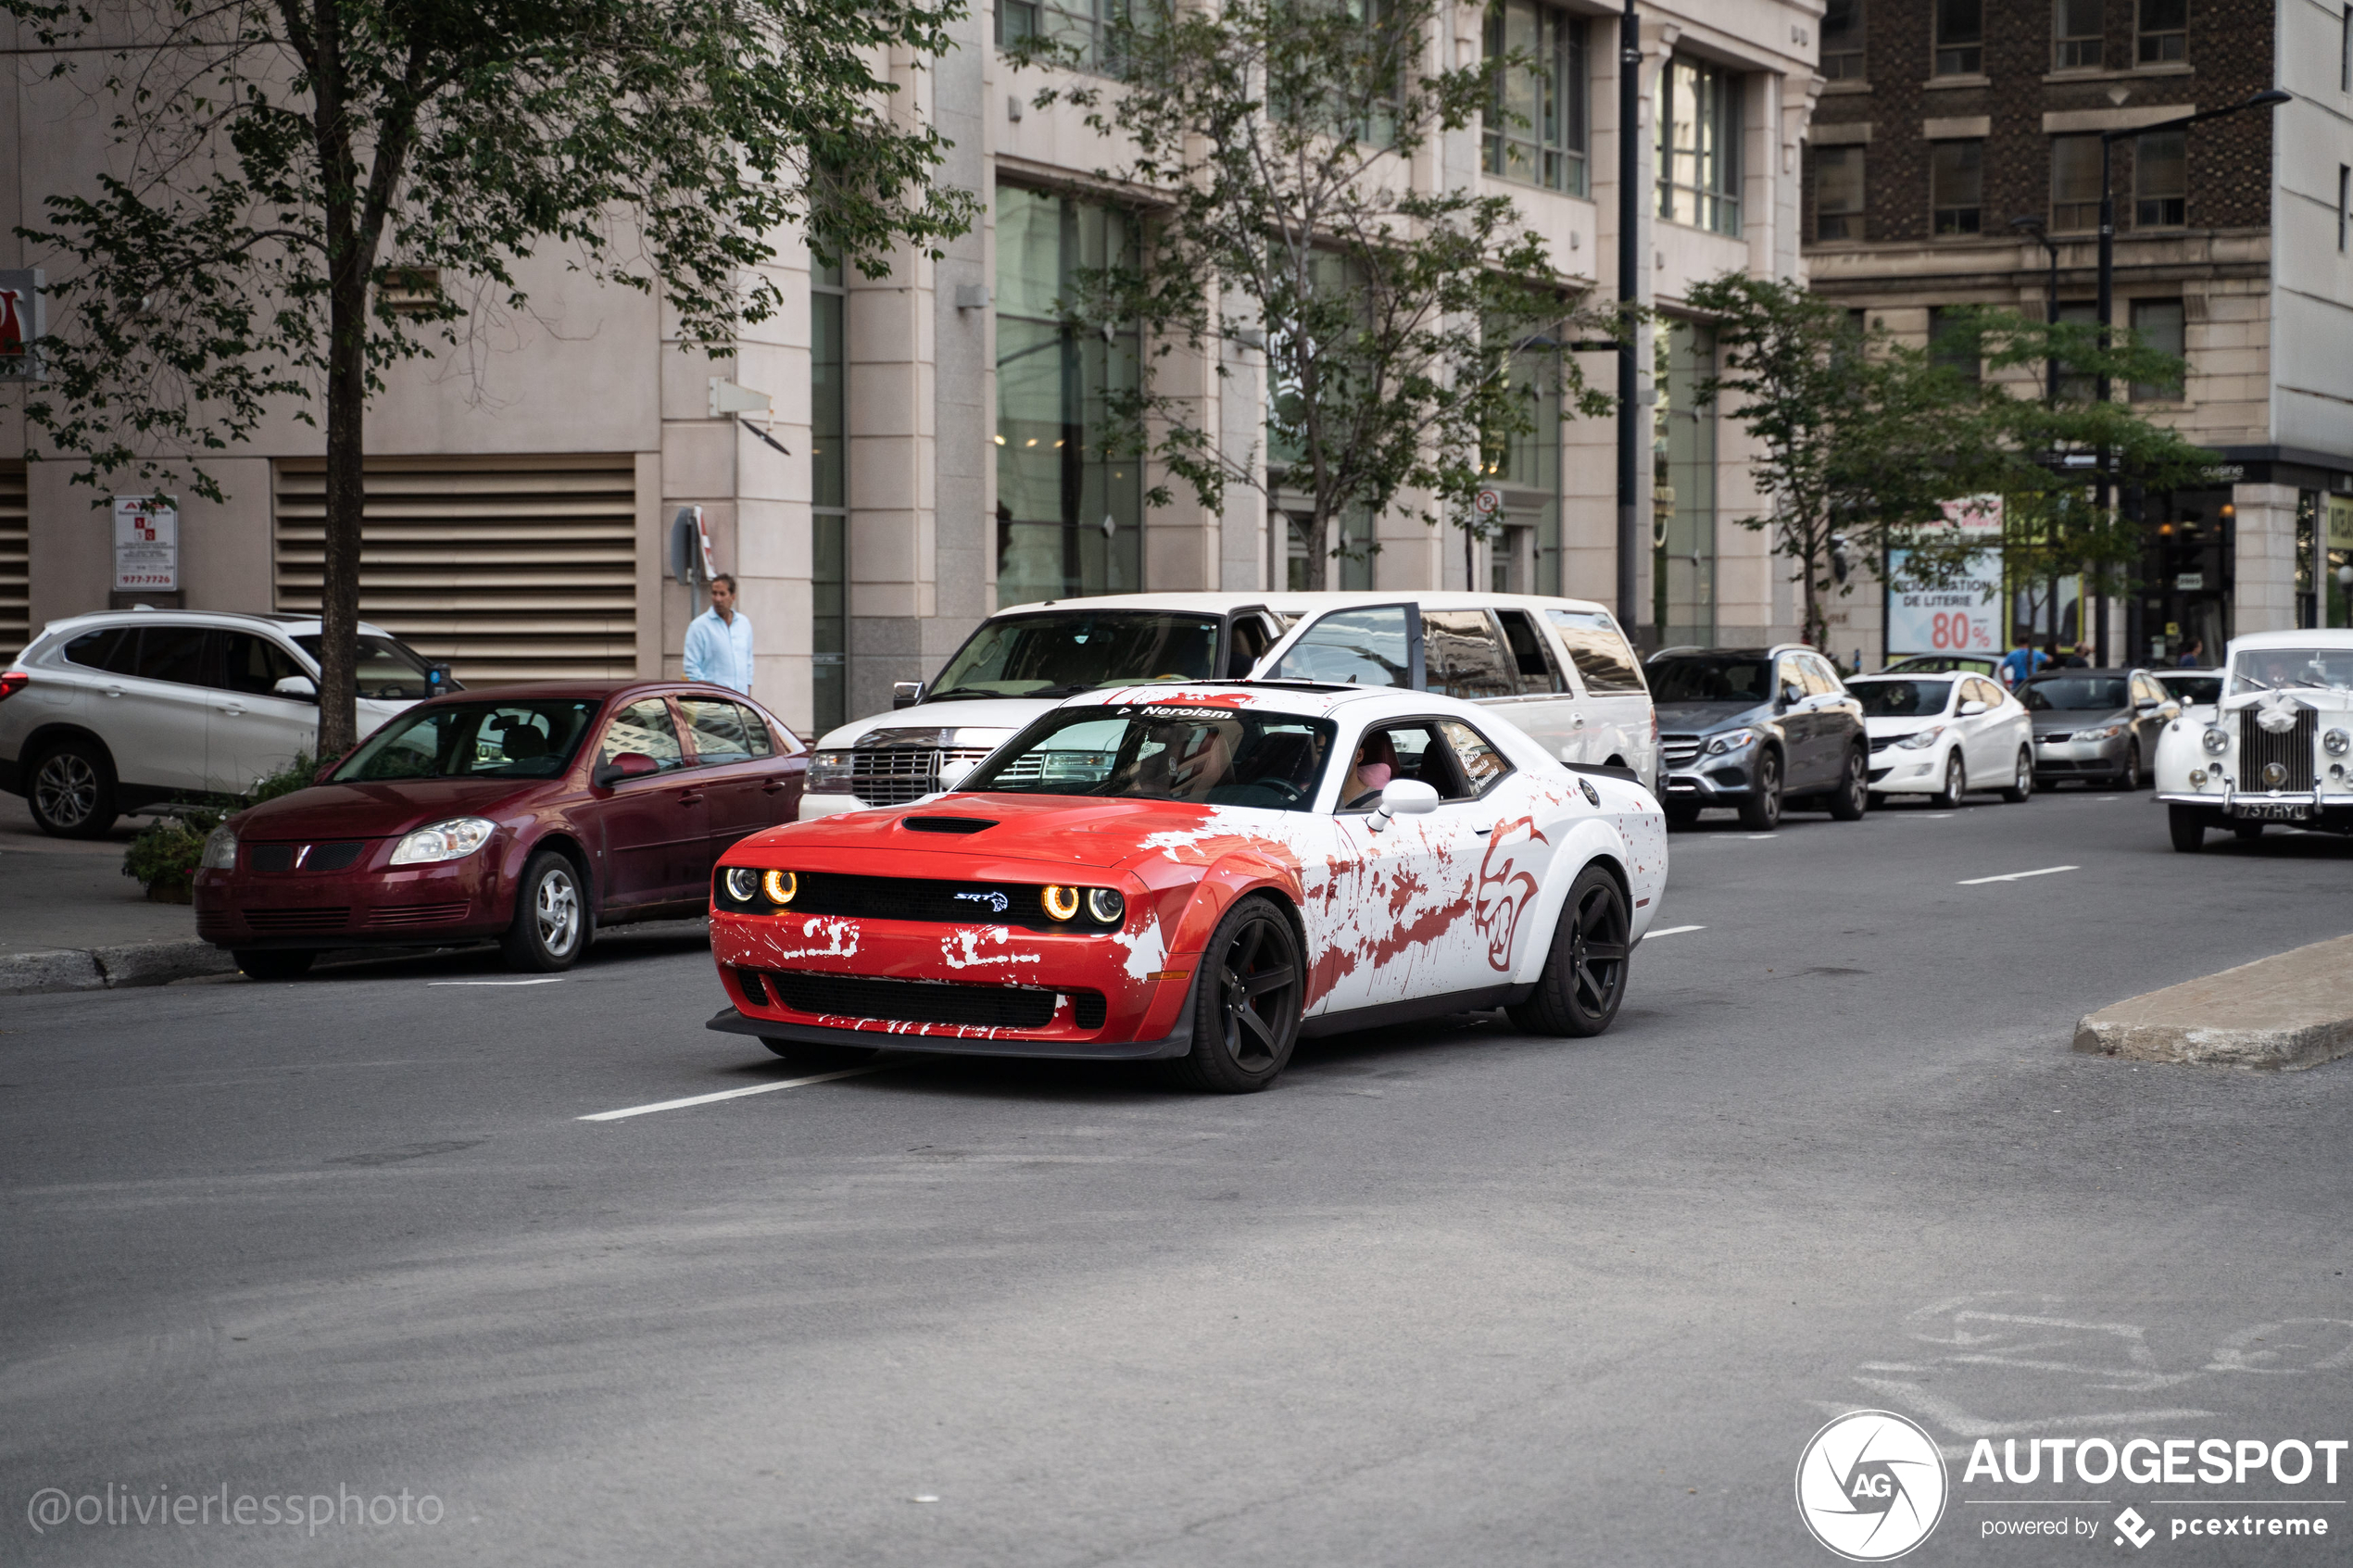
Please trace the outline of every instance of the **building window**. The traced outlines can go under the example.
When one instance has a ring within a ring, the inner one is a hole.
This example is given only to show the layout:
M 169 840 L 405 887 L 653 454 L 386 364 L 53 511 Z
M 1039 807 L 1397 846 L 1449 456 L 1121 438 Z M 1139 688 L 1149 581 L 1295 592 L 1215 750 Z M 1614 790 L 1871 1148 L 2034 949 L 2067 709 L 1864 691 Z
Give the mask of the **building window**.
M 2096 393 L 2096 379 L 2089 374 L 2076 373 L 2071 365 L 2063 362 L 2059 395 L 2065 401 L 2090 402 Z M 2096 328 L 2097 319 L 2097 303 L 2090 301 L 2061 302 L 2058 312 L 2058 322 Z
M 2053 69 L 2061 71 L 2099 68 L 2104 60 L 2104 0 L 2054 0 L 2053 23 Z
M 2185 351 L 2185 320 L 2183 303 L 2178 299 L 2134 301 L 2131 305 L 2131 326 L 2143 346 L 2180 358 Z M 2130 393 L 2133 401 L 2181 401 L 2184 388 L 2180 380 L 2165 383 L 2133 383 Z
M 2101 144 L 2098 134 L 2054 137 L 2051 144 L 2051 204 L 2049 226 L 2051 232 L 2092 231 L 2097 228 L 2100 196 Z
M 1740 191 L 1743 105 L 1739 79 L 1721 66 L 1677 56 L 1669 64 L 1665 79 L 1667 90 L 1659 119 L 1659 217 L 1735 237 L 1741 232 Z
M 1865 150 L 1862 146 L 1847 145 L 1814 148 L 1814 238 L 1820 241 L 1864 239 Z
M 1933 75 L 1979 74 L 1982 69 L 1983 0 L 1935 0 L 1934 17 L 1935 39 Z
M 998 596 L 1000 606 L 1079 595 L 1132 592 L 1141 589 L 1142 464 L 1111 438 L 1112 397 L 1138 388 L 1138 344 L 1135 330 L 1082 330 L 1064 314 L 1083 272 L 1118 262 L 1130 242 L 1126 219 L 1113 208 L 1000 183 L 996 189 L 998 385 Z
M 2134 163 L 2134 226 L 2138 228 L 2178 228 L 2185 224 L 2186 172 L 2185 133 L 2179 131 L 2145 134 L 2136 138 Z
M 847 721 L 848 523 L 846 486 L 847 380 L 846 301 L 842 267 L 812 261 L 812 608 L 811 633 L 812 721 L 819 734 Z
M 1484 167 L 1489 173 L 1577 195 L 1587 194 L 1588 101 L 1587 24 L 1583 19 L 1526 0 L 1507 0 L 1487 16 L 1487 53 L 1491 59 L 1516 51 L 1533 64 L 1509 66 L 1500 74 L 1495 109 L 1485 130 Z
M 2353 167 L 2340 165 L 2338 185 L 2337 208 L 2337 247 L 2341 253 L 2347 252 L 2348 222 L 2353 220 Z
M 1561 593 L 1560 524 L 1562 349 L 1555 339 L 1547 334 L 1520 342 L 1512 355 L 1513 387 L 1528 400 L 1535 427 L 1528 433 L 1510 437 L 1500 456 L 1486 469 L 1490 483 L 1503 496 L 1503 509 L 1490 535 L 1490 587 L 1496 592 L 1555 596 Z
M 1976 383 L 1982 380 L 1982 347 L 1979 333 L 1967 317 L 1950 307 L 1931 307 L 1929 354 L 1933 364 L 1952 371 L 1965 381 Z
M 1931 145 L 1931 177 L 1933 233 L 1938 236 L 1972 235 L 1981 232 L 1983 172 L 1982 140 L 1933 142 Z
M 1127 19 L 1126 0 L 1000 0 L 996 7 L 995 42 L 1000 45 L 1042 33 L 1076 50 L 1081 69 L 1103 74 L 1119 75 L 1118 63 L 1114 57 L 1115 30 Z
M 2353 3 L 2347 3 L 2340 18 L 2340 92 L 2353 94 Z
M 1867 75 L 1865 18 L 1862 0 L 1829 0 L 1820 24 L 1820 74 L 1828 81 L 1862 81 Z
M 2187 0 L 2138 0 L 2136 59 L 2142 65 L 2183 61 L 2186 56 L 2186 19 Z

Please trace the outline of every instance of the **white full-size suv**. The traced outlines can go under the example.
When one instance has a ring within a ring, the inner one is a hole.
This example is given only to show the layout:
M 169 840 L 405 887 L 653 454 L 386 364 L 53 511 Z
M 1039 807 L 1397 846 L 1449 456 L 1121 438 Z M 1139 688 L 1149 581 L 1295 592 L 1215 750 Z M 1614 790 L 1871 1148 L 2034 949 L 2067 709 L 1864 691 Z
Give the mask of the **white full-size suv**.
M 1656 727 L 1638 659 L 1611 615 L 1590 601 L 1498 593 L 1168 593 L 1058 600 L 1006 608 L 986 620 L 929 682 L 901 686 L 898 709 L 840 726 L 819 739 L 799 808 L 800 820 L 906 803 L 945 788 L 1040 714 L 1077 693 L 1114 685 L 1242 679 L 1291 679 L 1433 691 L 1481 703 L 1568 763 L 1624 767 L 1653 789 L 1657 782 Z
M 51 622 L 0 676 L 0 788 L 25 797 L 36 823 L 52 835 L 102 836 L 120 815 L 169 800 L 238 797 L 302 752 L 317 751 L 320 624 L 318 618 L 136 609 L 94 613 Z M 359 627 L 358 731 L 363 736 L 414 702 L 460 687 L 449 675 L 380 628 L 363 622 Z

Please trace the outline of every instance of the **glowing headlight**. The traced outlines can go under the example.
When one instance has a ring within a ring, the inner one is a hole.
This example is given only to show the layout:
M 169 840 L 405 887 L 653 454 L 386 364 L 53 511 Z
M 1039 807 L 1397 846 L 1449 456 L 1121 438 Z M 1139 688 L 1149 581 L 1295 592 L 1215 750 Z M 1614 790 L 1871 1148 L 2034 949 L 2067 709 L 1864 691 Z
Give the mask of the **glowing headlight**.
M 395 866 L 447 861 L 463 858 L 480 848 L 494 833 L 497 824 L 486 819 L 467 817 L 434 823 L 405 835 L 395 847 L 388 863 Z
M 1076 917 L 1081 902 L 1081 894 L 1079 888 L 1056 884 L 1048 884 L 1042 889 L 1041 899 L 1044 909 L 1051 918 L 1057 922 L 1067 922 Z
M 1087 892 L 1087 906 L 1088 914 L 1096 922 L 1107 925 L 1118 923 L 1124 915 L 1124 897 L 1116 889 L 1094 888 Z
M 2230 741 L 2227 733 L 2219 727 L 2208 727 L 2202 733 L 2201 743 L 2208 755 L 2221 756 L 2229 749 Z
M 752 868 L 730 867 L 723 871 L 723 884 L 725 896 L 736 903 L 749 904 L 759 890 L 760 872 Z
M 1933 745 L 1944 731 L 1944 726 L 1936 725 L 1905 737 L 1896 743 L 1902 749 L 1922 749 Z
M 2322 743 L 2324 749 L 2331 756 L 2344 756 L 2353 746 L 2353 734 L 2343 728 L 2332 728 L 2322 736 Z
M 813 753 L 804 778 L 804 788 L 806 793 L 852 793 L 853 752 L 845 749 L 818 751 Z
M 205 842 L 200 861 L 200 869 L 233 870 L 235 864 L 237 842 L 235 833 L 224 825 L 214 829 Z
M 779 906 L 788 905 L 797 893 L 797 875 L 790 871 L 770 870 L 761 874 L 761 889 L 770 902 Z
M 1750 728 L 1743 728 L 1722 734 L 1712 738 L 1705 749 L 1707 755 L 1722 755 L 1746 748 L 1759 739 L 1759 732 Z

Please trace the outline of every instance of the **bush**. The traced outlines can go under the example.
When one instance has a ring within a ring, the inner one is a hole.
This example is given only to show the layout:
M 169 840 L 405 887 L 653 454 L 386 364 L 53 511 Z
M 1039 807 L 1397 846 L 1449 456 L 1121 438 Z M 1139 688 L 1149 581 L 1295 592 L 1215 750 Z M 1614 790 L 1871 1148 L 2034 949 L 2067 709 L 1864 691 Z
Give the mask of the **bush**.
M 188 903 L 207 839 L 232 811 L 310 786 L 317 763 L 308 752 L 300 753 L 280 771 L 258 780 L 237 807 L 221 807 L 194 802 L 174 803 L 140 833 L 126 851 L 122 872 L 142 884 L 152 901 Z

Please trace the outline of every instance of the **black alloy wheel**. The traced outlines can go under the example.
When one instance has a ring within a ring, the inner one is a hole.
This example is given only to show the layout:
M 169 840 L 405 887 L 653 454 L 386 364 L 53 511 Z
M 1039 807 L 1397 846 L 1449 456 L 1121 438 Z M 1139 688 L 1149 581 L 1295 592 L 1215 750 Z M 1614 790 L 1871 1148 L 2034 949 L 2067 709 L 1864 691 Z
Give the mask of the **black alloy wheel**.
M 1623 997 L 1630 956 L 1630 924 L 1624 894 L 1615 877 L 1600 865 L 1589 865 L 1572 884 L 1562 911 L 1543 971 L 1530 997 L 1506 1010 L 1515 1025 L 1529 1032 L 1577 1037 L 1598 1035 L 1610 1026 Z
M 590 916 L 581 879 L 573 861 L 559 850 L 544 849 L 534 855 L 518 883 L 511 926 L 499 941 L 510 968 L 547 973 L 571 968 L 588 944 Z
M 1931 799 L 1933 805 L 1940 809 L 1955 809 L 1962 804 L 1967 786 L 1965 767 L 1959 752 L 1957 748 L 1949 754 L 1942 788 Z
M 2196 853 L 2201 849 L 2208 822 L 2205 812 L 2195 807 L 2180 804 L 2169 804 L 2169 827 L 2172 847 L 2178 852 Z
M 2014 782 L 2001 792 L 2005 802 L 2015 804 L 2024 803 L 2030 799 L 2033 792 L 2034 779 L 2031 751 L 2022 746 L 2017 758 Z
M 1780 764 L 1779 754 L 1768 748 L 1759 755 L 1751 795 L 1739 805 L 1741 825 L 1754 830 L 1771 831 L 1778 827 L 1782 807 Z
M 1866 758 L 1863 752 L 1850 750 L 1837 788 L 1830 798 L 1829 810 L 1834 820 L 1844 822 L 1859 821 L 1865 816 L 1869 803 Z
M 64 838 L 96 838 L 109 832 L 118 815 L 112 770 L 103 750 L 93 742 L 75 738 L 53 746 L 35 759 L 30 771 L 26 794 L 31 815 L 44 833 Z
M 1175 1064 L 1180 1076 L 1195 1089 L 1231 1094 L 1254 1092 L 1267 1087 L 1288 1064 L 1297 1042 L 1303 1003 L 1305 972 L 1297 935 L 1276 904 L 1260 895 L 1239 900 L 1220 922 L 1205 948 L 1195 986 L 1196 1007 L 1191 1050 Z
M 232 955 L 240 972 L 250 978 L 266 981 L 283 981 L 300 978 L 309 971 L 317 955 L 313 949 L 233 949 Z
M 2142 784 L 2141 748 L 2136 739 L 2129 745 L 2123 770 L 2119 777 L 2117 787 L 2123 792 L 2137 792 Z

